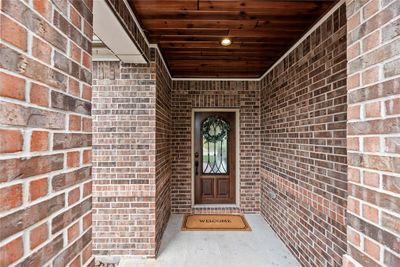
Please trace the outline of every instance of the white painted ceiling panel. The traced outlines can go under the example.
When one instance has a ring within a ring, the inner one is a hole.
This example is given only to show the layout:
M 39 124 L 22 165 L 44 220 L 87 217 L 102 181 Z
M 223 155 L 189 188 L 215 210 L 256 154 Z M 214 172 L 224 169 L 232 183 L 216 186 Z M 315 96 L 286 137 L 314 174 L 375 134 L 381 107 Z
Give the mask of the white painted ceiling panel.
M 146 63 L 145 57 L 143 57 L 133 41 L 115 16 L 112 11 L 104 0 L 93 1 L 93 27 L 94 33 L 114 55 L 124 63 Z M 107 60 L 112 60 L 108 52 L 94 47 L 93 60 L 96 61 L 106 58 L 110 58 Z

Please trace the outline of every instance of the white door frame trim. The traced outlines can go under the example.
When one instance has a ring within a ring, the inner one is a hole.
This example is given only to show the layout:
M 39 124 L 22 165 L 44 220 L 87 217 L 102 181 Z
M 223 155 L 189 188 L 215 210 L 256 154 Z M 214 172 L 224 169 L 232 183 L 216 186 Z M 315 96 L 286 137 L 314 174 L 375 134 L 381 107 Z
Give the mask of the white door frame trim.
M 191 167 L 190 165 L 191 173 L 191 201 L 192 207 L 240 207 L 240 112 L 239 108 L 193 108 L 191 115 L 191 157 Z M 193 166 L 194 166 L 194 137 L 195 115 L 196 112 L 235 112 L 235 122 L 236 126 L 235 133 L 236 137 L 235 152 L 236 157 L 235 158 L 235 204 L 195 204 L 195 174 Z

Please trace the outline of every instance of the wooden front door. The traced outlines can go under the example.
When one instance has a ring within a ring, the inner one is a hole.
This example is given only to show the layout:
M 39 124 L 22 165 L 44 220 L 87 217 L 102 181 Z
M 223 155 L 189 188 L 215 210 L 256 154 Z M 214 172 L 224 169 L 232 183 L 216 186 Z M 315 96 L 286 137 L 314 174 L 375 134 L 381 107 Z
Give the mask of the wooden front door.
M 194 156 L 195 194 L 195 204 L 235 204 L 235 155 L 236 157 L 235 148 L 236 143 L 235 128 L 235 112 L 195 112 L 194 135 Z

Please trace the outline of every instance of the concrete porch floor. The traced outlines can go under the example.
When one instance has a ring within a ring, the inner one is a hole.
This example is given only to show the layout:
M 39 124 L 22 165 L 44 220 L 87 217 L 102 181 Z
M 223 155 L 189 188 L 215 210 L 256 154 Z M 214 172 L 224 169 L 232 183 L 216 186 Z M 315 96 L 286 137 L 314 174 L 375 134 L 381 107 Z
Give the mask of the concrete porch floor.
M 236 232 L 222 231 L 218 232 L 184 231 L 180 231 L 183 215 L 171 215 L 168 225 L 163 237 L 159 254 L 158 259 L 127 259 L 120 262 L 119 267 L 202 267 L 206 266 L 219 267 L 233 267 L 238 266 L 258 267 L 279 266 L 283 267 L 287 266 L 294 267 L 300 265 L 295 258 L 260 215 L 246 215 L 246 218 L 252 229 L 250 232 Z

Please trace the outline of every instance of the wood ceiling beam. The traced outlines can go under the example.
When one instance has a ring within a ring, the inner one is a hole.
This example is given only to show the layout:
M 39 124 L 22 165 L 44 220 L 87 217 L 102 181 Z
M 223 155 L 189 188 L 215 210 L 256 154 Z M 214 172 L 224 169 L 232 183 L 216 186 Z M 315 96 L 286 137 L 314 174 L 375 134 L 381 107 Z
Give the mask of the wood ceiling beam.
M 264 66 L 264 61 L 260 62 L 261 61 L 246 61 L 238 60 L 234 61 L 230 60 L 215 59 L 211 61 L 205 60 L 168 60 L 168 64 L 169 63 L 175 66 L 174 67 L 185 66 L 191 66 L 193 67 L 200 66 L 204 67 L 209 66 L 223 66 L 227 68 L 231 68 L 243 66 Z
M 144 26 L 149 29 L 177 29 L 188 28 L 213 29 L 217 28 L 240 29 L 247 29 L 251 30 L 256 29 L 268 29 L 277 30 L 281 29 L 284 30 L 289 28 L 299 30 L 304 30 L 304 27 L 309 25 L 312 23 L 309 21 L 285 21 L 263 20 L 201 20 L 173 19 L 169 20 L 159 19 L 147 19 L 142 21 Z
M 288 35 L 277 37 L 273 36 L 269 37 L 259 36 L 236 37 L 224 35 L 217 36 L 219 35 L 209 36 L 205 35 L 201 36 L 195 35 L 149 35 L 149 41 L 156 43 L 168 42 L 187 41 L 195 42 L 198 41 L 215 41 L 220 42 L 222 38 L 226 36 L 231 38 L 233 43 L 236 42 L 275 42 L 279 44 L 290 44 L 295 40 L 299 38 L 299 36 L 292 34 L 293 35 Z
M 312 23 L 315 19 L 315 15 L 311 16 L 306 14 L 294 16 L 281 14 L 282 15 L 269 15 L 262 12 L 234 11 L 210 11 L 178 10 L 170 11 L 160 9 L 162 10 L 147 10 L 142 16 L 142 20 L 155 20 L 153 19 L 169 20 L 179 19 L 192 20 L 257 20 L 275 21 L 294 22 L 305 22 Z
M 175 42 L 160 42 L 159 45 L 160 48 L 166 48 L 177 49 L 179 50 L 183 48 L 199 48 L 203 49 L 208 48 L 214 49 L 212 48 L 227 50 L 227 49 L 242 48 L 260 48 L 267 49 L 270 51 L 282 51 L 282 46 L 271 43 L 265 42 L 236 42 L 232 43 L 229 47 L 222 47 L 219 41 L 203 41 L 199 42 L 183 41 L 177 41 Z
M 206 49 L 204 50 L 192 51 L 182 51 L 181 53 L 177 53 L 177 51 L 165 50 L 163 51 L 163 55 L 164 54 L 170 58 L 173 56 L 185 58 L 183 57 L 187 56 L 185 57 L 191 56 L 216 57 L 223 56 L 240 57 L 267 58 L 272 56 L 270 55 L 280 55 L 283 53 L 280 51 L 276 51 L 266 50 L 266 52 L 261 52 L 257 50 L 249 51 L 243 51 L 237 50 L 237 52 L 219 51 L 221 52 L 215 51 L 209 51 Z
M 199 78 L 210 79 L 208 78 L 215 79 L 222 78 L 227 79 L 225 78 L 239 79 L 237 78 L 244 79 L 255 79 L 260 77 L 257 74 L 251 73 L 236 72 L 220 73 L 201 72 L 199 71 L 190 71 L 192 72 L 178 73 L 173 77 L 178 78 L 189 78 L 187 79 Z
M 216 10 L 229 11 L 240 11 L 244 10 L 249 11 L 266 12 L 264 13 L 272 12 L 270 13 L 277 12 L 281 14 L 301 14 L 305 13 L 309 14 L 318 13 L 320 9 L 325 7 L 331 5 L 331 1 L 303 1 L 299 5 L 299 1 L 268 1 L 258 0 L 236 1 L 231 1 L 223 0 L 225 1 L 211 0 L 200 0 L 199 5 L 199 10 L 208 10 L 212 11 Z
M 267 60 L 271 59 L 271 55 L 265 55 L 251 56 L 247 55 L 243 56 L 233 56 L 228 54 L 226 55 L 208 55 L 210 56 L 204 55 L 190 55 L 175 54 L 168 56 L 170 60 L 197 60 L 212 61 L 216 59 L 221 60 L 242 61 L 253 61 L 255 62 L 260 61 L 264 62 Z M 274 58 L 279 55 L 280 54 L 275 54 Z

